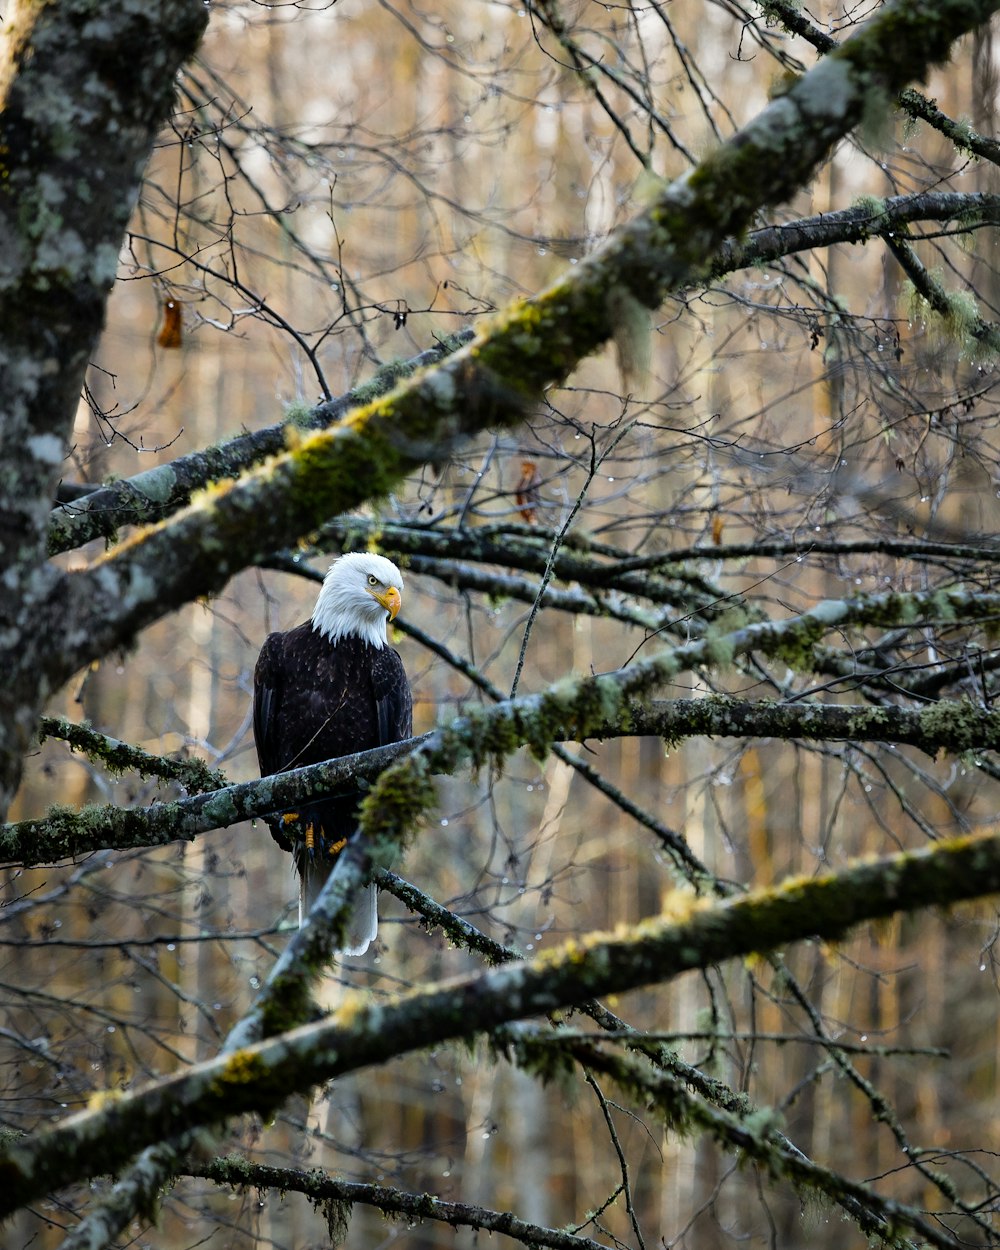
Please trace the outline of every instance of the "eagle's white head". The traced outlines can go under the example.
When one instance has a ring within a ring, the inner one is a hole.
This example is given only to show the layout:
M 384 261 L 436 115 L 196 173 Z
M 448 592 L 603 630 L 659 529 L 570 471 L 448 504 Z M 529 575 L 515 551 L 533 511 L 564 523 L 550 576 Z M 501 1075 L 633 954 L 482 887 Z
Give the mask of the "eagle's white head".
M 401 606 L 402 578 L 398 568 L 387 558 L 371 553 L 355 552 L 342 555 L 332 564 L 321 587 L 312 616 L 312 627 L 334 644 L 344 637 L 359 637 L 376 648 L 382 648 L 387 642 L 386 630 L 387 622 L 395 618 Z

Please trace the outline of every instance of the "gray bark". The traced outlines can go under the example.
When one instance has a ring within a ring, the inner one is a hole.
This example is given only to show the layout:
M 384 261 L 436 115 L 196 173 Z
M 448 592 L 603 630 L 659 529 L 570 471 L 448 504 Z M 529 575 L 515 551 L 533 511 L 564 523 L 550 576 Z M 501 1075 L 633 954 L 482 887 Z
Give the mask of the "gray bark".
M 153 0 L 143 5 L 108 5 L 95 0 L 62 0 L 44 5 L 22 3 L 5 12 L 5 46 L 0 68 L 0 550 L 0 643 L 5 679 L 0 692 L 0 810 L 4 812 L 20 776 L 20 757 L 30 744 L 41 703 L 61 677 L 51 664 L 51 640 L 38 631 L 38 621 L 50 614 L 64 577 L 45 562 L 49 512 L 88 363 L 103 324 L 106 299 L 116 275 L 119 249 L 154 137 L 170 112 L 176 71 L 194 51 L 208 18 L 201 0 Z

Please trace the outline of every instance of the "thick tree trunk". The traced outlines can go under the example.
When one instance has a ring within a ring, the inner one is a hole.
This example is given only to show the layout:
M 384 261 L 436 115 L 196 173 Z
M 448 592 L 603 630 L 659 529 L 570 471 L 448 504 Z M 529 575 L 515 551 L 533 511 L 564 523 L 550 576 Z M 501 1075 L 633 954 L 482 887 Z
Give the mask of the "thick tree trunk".
M 202 0 L 154 0 L 141 4 L 108 5 L 97 0 L 61 0 L 46 5 L 18 3 L 4 13 L 5 45 L 0 65 L 0 545 L 0 648 L 7 658 L 0 698 L 0 811 L 5 811 L 20 776 L 20 758 L 35 729 L 38 710 L 48 691 L 37 613 L 59 579 L 45 563 L 49 512 L 89 359 L 103 326 L 105 303 L 116 274 L 119 249 L 154 138 L 171 109 L 176 71 L 194 51 L 208 18 Z

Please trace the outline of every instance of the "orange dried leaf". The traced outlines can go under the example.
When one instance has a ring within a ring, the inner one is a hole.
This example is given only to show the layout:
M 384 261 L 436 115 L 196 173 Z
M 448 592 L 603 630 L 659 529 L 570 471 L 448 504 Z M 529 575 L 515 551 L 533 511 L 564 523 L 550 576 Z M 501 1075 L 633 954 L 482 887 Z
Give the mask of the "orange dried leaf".
M 523 460 L 521 466 L 521 476 L 515 490 L 515 501 L 519 512 L 523 520 L 530 525 L 536 524 L 537 520 L 536 507 L 539 499 L 538 490 L 539 477 L 536 464 L 529 460 Z
M 178 349 L 182 346 L 183 332 L 181 305 L 179 301 L 169 298 L 163 301 L 162 309 L 163 319 L 161 328 L 157 338 L 157 343 L 161 348 L 170 349 Z
M 715 513 L 712 518 L 711 531 L 713 544 L 719 546 L 722 541 L 724 526 L 724 519 L 719 513 Z

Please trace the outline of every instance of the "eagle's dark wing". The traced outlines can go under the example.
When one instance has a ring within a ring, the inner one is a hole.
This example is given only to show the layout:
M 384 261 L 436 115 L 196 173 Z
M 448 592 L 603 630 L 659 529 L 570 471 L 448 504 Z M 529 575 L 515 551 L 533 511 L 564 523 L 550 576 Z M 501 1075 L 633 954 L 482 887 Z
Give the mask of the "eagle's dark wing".
M 397 652 L 391 648 L 387 647 L 375 653 L 372 676 L 372 684 L 377 716 L 378 745 L 384 745 L 408 738 L 412 733 L 412 696 L 401 660 Z
M 284 685 L 284 635 L 275 633 L 266 638 L 256 663 L 254 679 L 253 726 L 261 777 L 267 776 L 281 770 L 280 720 Z M 293 844 L 283 833 L 280 817 L 266 821 L 275 839 L 285 851 L 293 851 Z

